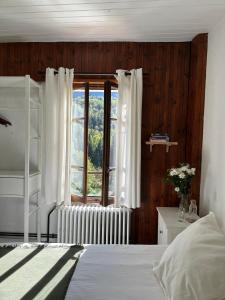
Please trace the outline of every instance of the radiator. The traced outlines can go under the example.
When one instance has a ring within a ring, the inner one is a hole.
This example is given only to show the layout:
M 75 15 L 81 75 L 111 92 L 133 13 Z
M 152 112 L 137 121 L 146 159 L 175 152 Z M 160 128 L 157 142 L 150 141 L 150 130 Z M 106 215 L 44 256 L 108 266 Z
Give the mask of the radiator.
M 88 206 L 63 206 L 58 209 L 57 242 L 62 243 L 85 244 L 129 244 L 130 222 L 130 218 L 131 210 L 125 207 L 119 208 L 96 206 Z

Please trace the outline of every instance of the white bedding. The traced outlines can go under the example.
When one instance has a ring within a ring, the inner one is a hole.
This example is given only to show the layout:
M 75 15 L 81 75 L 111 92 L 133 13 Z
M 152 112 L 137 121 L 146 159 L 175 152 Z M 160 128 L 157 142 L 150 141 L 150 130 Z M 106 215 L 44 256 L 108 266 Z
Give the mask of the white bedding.
M 166 248 L 165 246 L 149 245 L 129 245 L 125 246 L 117 245 L 87 245 L 84 253 L 80 259 L 70 283 L 65 300 L 151 300 L 165 300 L 162 288 L 155 278 L 152 269 L 153 263 L 159 260 Z

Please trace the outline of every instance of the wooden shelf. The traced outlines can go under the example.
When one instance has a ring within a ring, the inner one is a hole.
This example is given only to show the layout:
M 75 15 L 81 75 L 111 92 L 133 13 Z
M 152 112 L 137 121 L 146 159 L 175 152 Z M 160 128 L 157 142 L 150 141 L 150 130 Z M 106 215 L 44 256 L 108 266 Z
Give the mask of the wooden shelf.
M 149 145 L 150 145 L 150 152 L 152 152 L 152 147 L 155 145 L 165 145 L 166 147 L 166 152 L 170 151 L 169 150 L 169 147 L 173 146 L 177 146 L 178 144 L 178 142 L 169 142 L 165 141 L 149 140 L 151 141 L 146 141 L 146 144 Z

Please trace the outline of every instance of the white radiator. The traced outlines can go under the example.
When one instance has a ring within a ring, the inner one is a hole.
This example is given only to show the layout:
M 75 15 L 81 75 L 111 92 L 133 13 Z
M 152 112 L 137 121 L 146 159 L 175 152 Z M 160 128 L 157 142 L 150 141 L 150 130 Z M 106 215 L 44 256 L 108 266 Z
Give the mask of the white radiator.
M 58 218 L 57 241 L 59 243 L 89 244 L 129 244 L 130 222 L 130 216 L 131 210 L 125 207 L 119 208 L 96 206 L 88 206 L 63 206 L 58 209 Z

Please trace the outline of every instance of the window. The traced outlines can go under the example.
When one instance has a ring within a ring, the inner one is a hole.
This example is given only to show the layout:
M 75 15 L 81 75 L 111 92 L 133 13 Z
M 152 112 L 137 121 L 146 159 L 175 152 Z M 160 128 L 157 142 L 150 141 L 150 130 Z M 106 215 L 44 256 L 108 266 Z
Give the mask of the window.
M 77 83 L 73 93 L 72 114 L 72 154 L 71 175 L 72 201 L 80 201 L 86 203 L 100 203 L 105 206 L 114 202 L 115 188 L 115 164 L 116 134 L 118 93 L 117 87 L 114 82 L 105 81 Z

